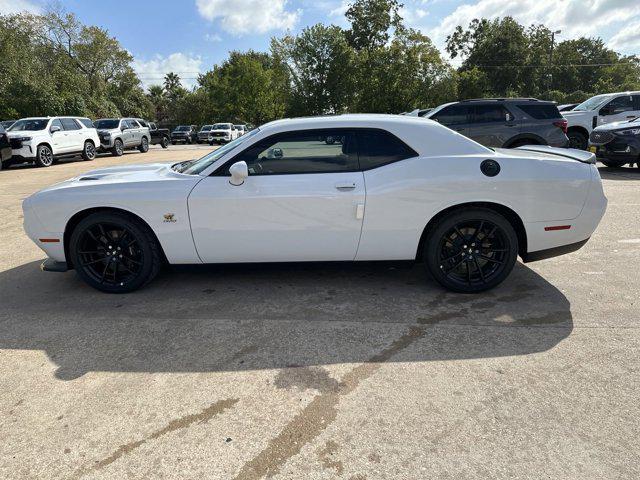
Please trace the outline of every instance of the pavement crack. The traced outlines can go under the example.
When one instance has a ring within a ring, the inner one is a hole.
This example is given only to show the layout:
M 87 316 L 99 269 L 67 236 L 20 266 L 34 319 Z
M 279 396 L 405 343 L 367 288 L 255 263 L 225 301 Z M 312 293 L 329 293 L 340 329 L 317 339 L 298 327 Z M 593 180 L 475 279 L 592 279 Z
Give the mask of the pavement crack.
M 427 326 L 412 326 L 406 332 L 385 349 L 369 358 L 367 362 L 360 364 L 345 374 L 337 388 L 327 389 L 315 396 L 311 402 L 289 422 L 277 436 L 270 440 L 266 447 L 255 457 L 244 465 L 236 476 L 235 480 L 251 480 L 274 476 L 288 460 L 299 453 L 304 446 L 312 441 L 322 433 L 337 417 L 339 403 L 342 397 L 354 391 L 362 381 L 368 378 L 381 368 L 382 364 L 424 336 Z
M 239 400 L 237 399 L 226 399 L 215 402 L 198 413 L 187 415 L 171 421 L 164 427 L 151 433 L 148 437 L 119 446 L 112 454 L 90 466 L 77 471 L 73 478 L 79 478 L 93 471 L 99 470 L 111 464 L 120 458 L 130 453 L 149 441 L 157 439 L 174 431 L 186 428 L 195 423 L 201 424 L 206 423 L 214 417 L 233 407 Z

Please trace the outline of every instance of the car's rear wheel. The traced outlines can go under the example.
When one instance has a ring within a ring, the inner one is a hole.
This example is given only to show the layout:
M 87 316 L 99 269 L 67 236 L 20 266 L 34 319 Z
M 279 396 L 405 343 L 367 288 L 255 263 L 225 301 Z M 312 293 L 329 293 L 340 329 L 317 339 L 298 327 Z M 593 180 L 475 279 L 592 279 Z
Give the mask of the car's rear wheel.
M 88 216 L 78 224 L 71 235 L 69 252 L 73 265 L 81 279 L 94 288 L 109 293 L 126 293 L 144 286 L 156 276 L 162 263 L 160 249 L 148 226 L 131 216 L 115 212 L 98 212 Z
M 38 167 L 48 167 L 52 165 L 54 160 L 53 154 L 51 148 L 47 145 L 41 145 L 37 147 L 35 162 Z
M 161 147 L 164 149 L 168 148 L 169 144 L 169 139 L 166 137 L 162 137 L 161 143 Z
M 472 208 L 463 210 L 457 210 L 438 220 L 428 233 L 424 247 L 423 255 L 427 269 L 438 283 L 448 289 L 463 293 L 475 293 L 490 289 L 501 283 L 510 273 L 517 259 L 518 245 L 517 235 L 509 222 L 501 215 L 491 210 L 482 208 Z
M 117 156 L 118 157 L 123 155 L 124 153 L 124 146 L 122 140 L 118 139 L 114 140 L 114 145 L 111 151 L 113 156 Z
M 140 146 L 138 148 L 141 153 L 145 153 L 148 152 L 149 148 L 149 145 L 148 140 L 146 137 L 142 137 Z
M 573 148 L 577 149 L 586 150 L 588 146 L 588 137 L 584 133 L 577 131 L 571 131 L 566 134 L 569 140 L 569 148 Z
M 96 148 L 93 142 L 91 141 L 85 141 L 84 147 L 83 149 L 82 156 L 83 160 L 87 161 L 91 161 L 95 159 L 96 157 Z

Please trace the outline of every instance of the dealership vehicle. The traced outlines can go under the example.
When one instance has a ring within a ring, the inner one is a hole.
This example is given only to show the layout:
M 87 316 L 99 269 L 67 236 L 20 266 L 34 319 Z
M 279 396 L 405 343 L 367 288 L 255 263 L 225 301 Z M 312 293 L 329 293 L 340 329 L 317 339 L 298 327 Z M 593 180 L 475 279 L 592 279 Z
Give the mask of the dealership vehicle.
M 169 129 L 163 128 L 159 128 L 156 123 L 147 121 L 143 119 L 136 118 L 135 120 L 143 126 L 149 129 L 150 137 L 150 144 L 155 145 L 159 144 L 163 148 L 167 149 L 170 142 L 170 133 Z
M 85 160 L 94 160 L 100 140 L 96 130 L 89 119 L 81 117 L 35 117 L 18 120 L 7 129 L 12 151 L 12 162 L 21 161 L 33 162 L 40 167 L 49 167 L 58 159 L 64 157 L 81 156 Z
M 595 96 L 576 106 L 573 110 L 562 113 L 568 122 L 568 135 L 571 148 L 587 149 L 590 134 L 592 130 L 601 125 L 623 121 L 628 121 L 640 116 L 640 92 L 619 92 Z
M 213 126 L 214 125 L 203 125 L 199 131 L 197 135 L 197 143 L 207 143 L 209 138 L 210 131 L 212 130 Z
M 100 146 L 99 151 L 104 152 L 110 152 L 115 156 L 122 156 L 127 149 L 137 149 L 142 153 L 148 153 L 151 135 L 148 127 L 143 125 L 133 118 L 107 118 L 94 121 L 100 138 Z
M 186 144 L 190 144 L 196 142 L 198 133 L 197 131 L 197 127 L 193 125 L 182 125 L 176 127 L 171 133 L 171 143 L 174 145 L 181 142 Z
M 10 164 L 10 160 L 12 156 L 12 151 L 8 136 L 6 132 L 4 127 L 0 124 L 0 170 L 7 168 Z
M 408 260 L 423 262 L 433 277 L 446 288 L 462 292 L 479 292 L 496 286 L 508 276 L 519 254 L 526 263 L 576 250 L 586 243 L 603 215 L 607 204 L 593 153 L 542 146 L 528 146 L 517 149 L 489 149 L 437 123 L 414 117 L 365 114 L 281 120 L 264 125 L 197 160 L 176 163 L 113 167 L 95 170 L 39 191 L 23 201 L 24 225 L 28 236 L 48 255 L 43 270 L 65 271 L 72 267 L 87 284 L 106 292 L 128 292 L 147 284 L 158 272 L 164 261 L 173 264 L 259 262 Z M 342 142 L 330 144 L 321 139 L 330 135 Z
M 235 125 L 235 128 L 237 132 L 237 137 L 244 135 L 248 130 L 247 131 L 247 126 L 243 124 L 238 124 L 240 125 Z
M 559 112 L 555 103 L 527 98 L 512 98 L 508 99 L 487 99 L 467 100 L 445 104 L 435 108 L 424 116 L 436 121 L 488 147 L 501 147 L 512 148 L 524 145 L 547 145 L 555 147 L 566 147 L 568 143 L 566 132 L 566 121 Z
M 223 143 L 227 143 L 234 140 L 238 137 L 238 131 L 235 126 L 231 123 L 218 123 L 213 126 L 210 132 L 208 139 L 210 145 Z
M 5 130 L 9 128 L 17 120 L 6 120 L 4 121 L 0 121 L 0 126 L 2 126 Z
M 628 122 L 618 122 L 597 127 L 591 132 L 589 141 L 590 145 L 590 149 L 604 165 L 615 168 L 622 167 L 628 164 L 632 167 L 635 163 L 640 169 L 640 117 Z
M 564 112 L 573 110 L 577 105 L 580 105 L 577 103 L 572 103 L 568 104 L 564 104 L 558 105 L 558 109 L 561 113 Z

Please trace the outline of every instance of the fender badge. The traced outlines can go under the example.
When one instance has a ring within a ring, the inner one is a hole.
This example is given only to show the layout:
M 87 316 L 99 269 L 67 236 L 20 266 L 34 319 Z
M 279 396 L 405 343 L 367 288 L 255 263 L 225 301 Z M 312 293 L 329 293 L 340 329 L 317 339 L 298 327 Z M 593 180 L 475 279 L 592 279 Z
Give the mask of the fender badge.
M 168 214 L 164 214 L 164 223 L 175 223 L 177 220 L 173 217 L 175 217 L 175 214 L 171 213 L 166 213 Z

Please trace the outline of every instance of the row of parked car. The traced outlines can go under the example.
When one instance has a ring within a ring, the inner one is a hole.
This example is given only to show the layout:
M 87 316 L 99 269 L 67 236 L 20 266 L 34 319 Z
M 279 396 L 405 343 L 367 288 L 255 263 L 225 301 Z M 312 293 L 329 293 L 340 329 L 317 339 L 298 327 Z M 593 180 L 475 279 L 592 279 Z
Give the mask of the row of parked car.
M 236 125 L 232 123 L 227 122 L 223 123 L 219 123 L 203 125 L 199 130 L 196 125 L 181 125 L 176 127 L 171 133 L 171 143 L 175 145 L 177 143 L 184 143 L 188 144 L 195 143 L 208 143 L 212 145 L 216 144 L 227 143 L 245 134 L 249 129 L 247 125 L 241 124 Z
M 592 151 L 603 164 L 612 167 L 620 167 L 629 164 L 640 164 L 640 92 L 618 92 L 594 96 L 582 103 L 557 106 L 555 102 L 526 98 L 473 99 L 444 104 L 435 108 L 419 109 L 403 114 L 428 118 L 438 122 L 488 147 L 516 147 L 524 145 L 546 145 L 556 147 L 567 147 Z

